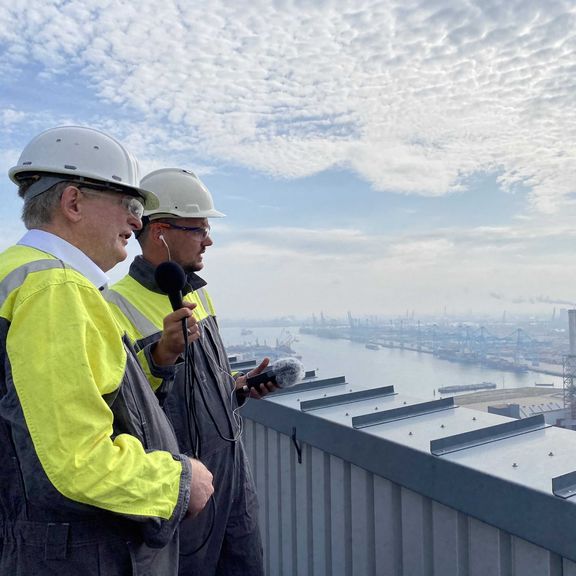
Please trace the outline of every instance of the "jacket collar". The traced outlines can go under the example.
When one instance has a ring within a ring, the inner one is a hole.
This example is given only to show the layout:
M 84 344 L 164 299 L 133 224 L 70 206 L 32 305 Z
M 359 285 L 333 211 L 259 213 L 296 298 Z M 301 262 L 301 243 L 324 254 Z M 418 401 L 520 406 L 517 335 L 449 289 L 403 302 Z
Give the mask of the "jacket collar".
M 150 290 L 157 293 L 162 293 L 155 280 L 155 266 L 139 255 L 134 260 L 130 266 L 129 275 L 145 287 Z M 186 275 L 187 282 L 182 292 L 184 295 L 203 287 L 208 283 L 195 273 L 191 272 Z
M 83 275 L 93 284 L 100 289 L 108 284 L 108 276 L 83 252 L 78 248 L 55 234 L 39 229 L 30 229 L 17 244 L 37 249 L 49 254 L 65 263 Z

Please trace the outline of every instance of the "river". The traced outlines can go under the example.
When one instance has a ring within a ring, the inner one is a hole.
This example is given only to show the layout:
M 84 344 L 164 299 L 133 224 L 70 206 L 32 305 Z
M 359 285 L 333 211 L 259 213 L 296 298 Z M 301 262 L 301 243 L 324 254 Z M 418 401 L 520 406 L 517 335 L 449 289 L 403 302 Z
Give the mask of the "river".
M 383 348 L 376 350 L 367 349 L 364 344 L 342 339 L 326 339 L 311 335 L 299 334 L 297 328 L 290 328 L 289 332 L 280 328 L 251 328 L 253 334 L 243 335 L 240 328 L 223 326 L 221 332 L 226 345 L 264 343 L 274 346 L 278 338 L 282 339 L 290 335 L 295 338 L 291 345 L 307 370 L 316 369 L 318 378 L 342 376 L 354 387 L 365 388 L 394 385 L 396 392 L 423 399 L 438 398 L 437 389 L 442 386 L 473 384 L 486 381 L 495 383 L 498 388 L 515 388 L 553 383 L 556 388 L 562 388 L 562 378 L 530 371 L 519 373 L 497 370 L 473 364 L 467 364 L 438 359 L 430 354 L 398 349 Z

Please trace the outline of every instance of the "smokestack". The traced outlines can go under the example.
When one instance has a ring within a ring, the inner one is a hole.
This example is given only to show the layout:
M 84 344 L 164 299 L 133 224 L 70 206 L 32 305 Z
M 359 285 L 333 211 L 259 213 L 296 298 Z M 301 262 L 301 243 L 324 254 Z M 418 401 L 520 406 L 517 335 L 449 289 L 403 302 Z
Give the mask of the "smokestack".
M 576 309 L 568 309 L 569 333 L 569 355 L 576 355 Z

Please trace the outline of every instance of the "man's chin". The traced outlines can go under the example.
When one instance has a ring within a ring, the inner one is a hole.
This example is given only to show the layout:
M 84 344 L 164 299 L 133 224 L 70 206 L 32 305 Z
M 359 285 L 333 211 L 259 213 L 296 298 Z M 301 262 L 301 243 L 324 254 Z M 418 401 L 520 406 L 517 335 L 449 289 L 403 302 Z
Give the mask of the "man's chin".
M 104 270 L 104 272 L 107 272 L 113 268 L 118 264 L 122 262 L 126 259 L 128 255 L 127 251 L 123 248 L 121 248 L 117 250 L 116 249 L 114 262 L 112 264 L 108 266 L 108 270 Z
M 183 267 L 183 268 L 186 273 L 193 273 L 198 272 L 203 269 L 204 265 L 200 262 L 201 263 L 195 263 L 184 266 Z

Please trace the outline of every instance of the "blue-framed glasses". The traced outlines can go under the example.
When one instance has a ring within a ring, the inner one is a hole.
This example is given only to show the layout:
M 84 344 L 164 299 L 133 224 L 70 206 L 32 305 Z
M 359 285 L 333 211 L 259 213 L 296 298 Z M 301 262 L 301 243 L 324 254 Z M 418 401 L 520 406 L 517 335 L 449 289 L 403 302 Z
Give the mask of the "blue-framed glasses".
M 189 232 L 196 236 L 201 240 L 204 240 L 210 235 L 211 229 L 208 225 L 207 227 L 183 226 L 179 225 L 168 222 L 162 222 L 166 225 L 173 229 L 182 231 Z

